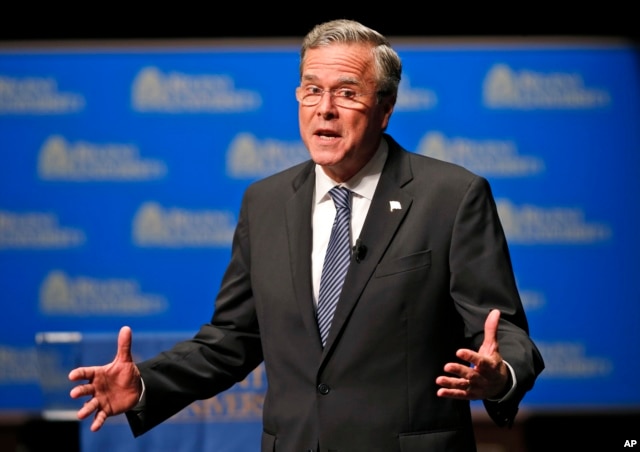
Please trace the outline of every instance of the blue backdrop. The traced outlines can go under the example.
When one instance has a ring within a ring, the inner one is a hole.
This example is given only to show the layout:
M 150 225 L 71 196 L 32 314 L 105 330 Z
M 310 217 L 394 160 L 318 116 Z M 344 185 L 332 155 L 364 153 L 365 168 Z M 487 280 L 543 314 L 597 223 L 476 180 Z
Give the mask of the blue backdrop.
M 129 46 L 69 48 L 0 48 L 0 294 L 4 311 L 0 319 L 0 412 L 39 412 L 47 402 L 39 381 L 44 359 L 34 339 L 40 331 L 75 331 L 84 337 L 113 334 L 108 354 L 80 352 L 82 363 L 100 364 L 115 351 L 115 334 L 124 323 L 137 332 L 162 339 L 177 331 L 194 331 L 211 316 L 218 285 L 229 256 L 230 243 L 243 190 L 251 182 L 307 158 L 297 126 L 298 44 L 232 45 L 221 41 L 201 45 Z M 640 52 L 626 43 L 439 43 L 403 41 L 396 45 L 404 63 L 404 79 L 389 131 L 406 148 L 460 164 L 490 179 L 510 244 L 517 279 L 535 341 L 539 344 L 548 367 L 524 402 L 527 410 L 597 410 L 640 409 L 640 388 L 630 376 L 640 374 L 640 290 L 638 286 L 640 163 Z M 65 388 L 69 367 L 68 352 L 44 356 L 50 386 Z

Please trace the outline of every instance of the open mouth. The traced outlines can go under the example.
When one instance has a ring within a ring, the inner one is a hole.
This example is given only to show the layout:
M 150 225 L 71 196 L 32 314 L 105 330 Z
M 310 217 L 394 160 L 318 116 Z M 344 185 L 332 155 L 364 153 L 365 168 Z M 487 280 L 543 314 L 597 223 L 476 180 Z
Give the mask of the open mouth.
M 327 130 L 318 130 L 320 131 L 316 131 L 314 135 L 323 140 L 331 140 L 336 139 L 340 137 L 336 132 L 334 132 Z

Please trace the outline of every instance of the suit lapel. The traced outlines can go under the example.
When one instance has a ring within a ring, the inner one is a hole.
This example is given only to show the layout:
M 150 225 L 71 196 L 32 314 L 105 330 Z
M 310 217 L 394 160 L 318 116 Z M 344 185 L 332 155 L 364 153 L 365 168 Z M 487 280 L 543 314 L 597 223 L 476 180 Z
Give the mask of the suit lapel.
M 294 293 L 305 325 L 310 335 L 320 346 L 320 342 L 315 314 L 311 276 L 312 233 L 311 214 L 315 181 L 314 165 L 311 161 L 293 181 L 293 195 L 286 203 L 286 219 L 287 225 L 290 269 L 294 288 Z
M 389 144 L 389 154 L 382 173 L 360 235 L 361 242 L 367 249 L 365 257 L 359 263 L 353 257 L 332 323 L 331 329 L 325 349 L 325 356 L 332 346 L 339 332 L 345 325 L 350 314 L 388 246 L 392 240 L 400 224 L 410 209 L 413 197 L 403 190 L 403 186 L 413 178 L 407 152 L 402 150 L 398 144 L 387 136 L 387 140 Z

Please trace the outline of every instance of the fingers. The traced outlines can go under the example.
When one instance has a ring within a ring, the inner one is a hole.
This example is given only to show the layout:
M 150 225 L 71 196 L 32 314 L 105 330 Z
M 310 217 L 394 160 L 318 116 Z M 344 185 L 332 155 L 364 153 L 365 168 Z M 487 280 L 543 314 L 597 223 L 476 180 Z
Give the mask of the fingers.
M 118 373 L 122 373 L 121 369 L 132 367 L 132 359 L 131 351 L 132 335 L 131 329 L 126 326 L 120 329 L 118 336 L 116 358 L 111 364 L 103 366 L 81 367 L 71 370 L 68 375 L 70 381 L 88 380 L 88 384 L 80 384 L 70 389 L 70 397 L 74 399 L 86 396 L 90 397 L 77 412 L 77 416 L 80 420 L 88 418 L 91 414 L 96 413 L 90 428 L 95 432 L 101 428 L 110 414 L 114 415 L 111 405 L 113 389 L 109 389 L 111 383 L 117 383 L 117 377 L 112 376 Z
M 475 376 L 475 371 L 468 366 L 457 363 L 447 363 L 444 367 L 445 372 L 453 376 L 440 376 L 436 378 L 436 384 L 442 387 L 436 393 L 441 397 L 469 399 L 471 394 L 472 380 Z
M 472 399 L 472 385 L 471 381 L 465 378 L 460 378 L 440 376 L 436 379 L 436 383 L 442 387 L 438 389 L 437 394 L 439 397 L 443 397 L 461 399 Z
M 495 392 L 492 388 L 493 382 L 502 375 L 500 367 L 504 365 L 498 350 L 497 333 L 501 313 L 497 308 L 489 312 L 484 325 L 484 339 L 480 348 L 477 352 L 473 350 L 463 348 L 456 351 L 456 357 L 470 364 L 470 365 L 452 362 L 445 365 L 443 370 L 451 376 L 441 376 L 436 378 L 436 383 L 442 387 L 437 391 L 437 396 L 469 400 L 483 398 L 491 392 Z
M 70 381 L 87 380 L 92 380 L 95 375 L 95 367 L 80 367 L 75 369 L 74 369 L 68 374 L 68 378 Z
M 98 400 L 94 397 L 85 402 L 81 408 L 77 412 L 77 416 L 79 420 L 85 419 L 93 413 L 98 411 L 100 406 Z
M 123 326 L 120 330 L 118 335 L 117 348 L 116 360 L 128 362 L 132 361 L 131 349 L 132 341 L 132 332 L 129 326 Z
M 469 366 L 458 363 L 452 363 L 447 363 L 443 368 L 446 373 L 452 374 L 460 378 L 468 379 L 474 371 Z
M 436 379 L 436 383 L 444 388 L 448 389 L 452 389 L 460 391 L 467 391 L 471 386 L 471 381 L 466 378 L 461 378 L 453 377 L 441 376 Z
M 95 390 L 92 384 L 85 384 L 83 385 L 79 385 L 72 388 L 70 392 L 70 397 L 75 399 L 86 396 L 95 396 Z
M 472 366 L 477 368 L 487 364 L 486 360 L 496 361 L 499 346 L 497 339 L 497 333 L 501 312 L 497 309 L 495 309 L 490 311 L 485 321 L 484 328 L 484 337 L 483 342 L 477 352 L 469 349 L 460 349 L 456 352 L 456 356 L 464 361 L 469 362 Z
M 88 401 L 78 410 L 77 415 L 78 419 L 81 420 L 88 418 L 91 414 L 95 412 L 94 420 L 91 424 L 90 428 L 92 432 L 98 431 L 104 424 L 108 416 L 107 416 L 106 412 L 100 409 L 99 403 L 96 398 L 93 398 Z
M 97 412 L 93 422 L 92 423 L 90 427 L 90 431 L 95 432 L 97 431 L 103 426 L 106 421 L 107 417 L 106 413 L 104 411 L 101 411 Z

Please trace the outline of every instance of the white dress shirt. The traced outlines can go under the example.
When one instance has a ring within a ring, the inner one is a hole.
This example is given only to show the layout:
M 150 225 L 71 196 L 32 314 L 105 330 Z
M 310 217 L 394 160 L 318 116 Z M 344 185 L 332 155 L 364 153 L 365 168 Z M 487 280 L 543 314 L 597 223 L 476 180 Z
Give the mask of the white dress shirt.
M 379 148 L 370 161 L 355 175 L 346 183 L 338 184 L 326 175 L 319 165 L 315 166 L 316 178 L 314 200 L 312 206 L 312 234 L 313 238 L 312 259 L 312 276 L 314 301 L 317 305 L 322 268 L 336 211 L 335 205 L 328 192 L 337 185 L 341 185 L 352 191 L 350 233 L 351 245 L 354 246 L 359 236 L 368 211 L 383 168 L 388 154 L 388 144 L 382 139 Z

